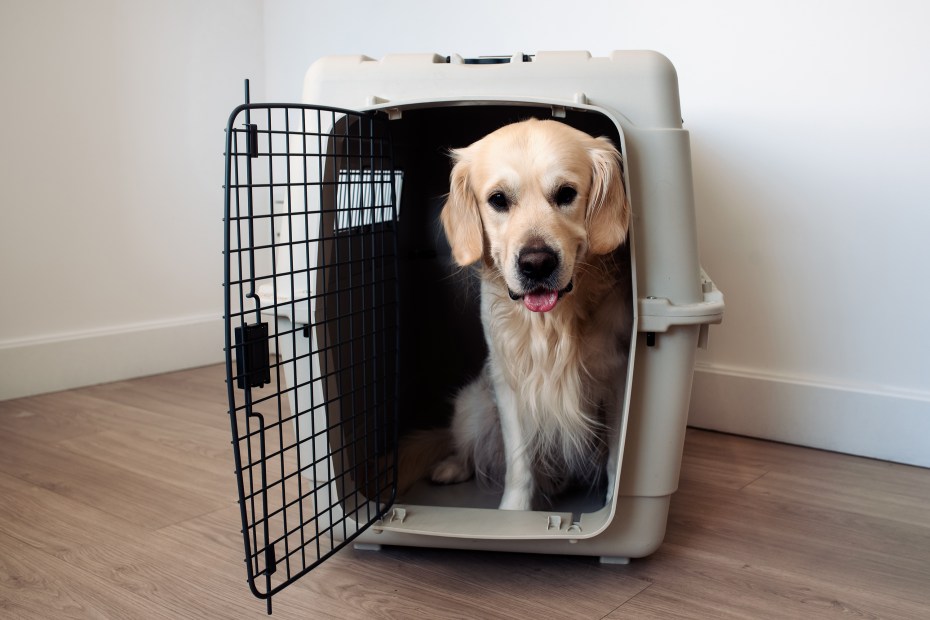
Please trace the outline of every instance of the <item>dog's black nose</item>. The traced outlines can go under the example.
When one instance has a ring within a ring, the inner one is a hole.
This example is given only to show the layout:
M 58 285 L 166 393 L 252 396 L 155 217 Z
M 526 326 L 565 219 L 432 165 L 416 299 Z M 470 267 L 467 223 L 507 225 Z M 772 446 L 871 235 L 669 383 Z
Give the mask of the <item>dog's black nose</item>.
M 537 281 L 542 281 L 549 277 L 555 270 L 558 266 L 559 260 L 556 252 L 547 246 L 532 246 L 521 249 L 517 259 L 519 272 L 528 280 Z

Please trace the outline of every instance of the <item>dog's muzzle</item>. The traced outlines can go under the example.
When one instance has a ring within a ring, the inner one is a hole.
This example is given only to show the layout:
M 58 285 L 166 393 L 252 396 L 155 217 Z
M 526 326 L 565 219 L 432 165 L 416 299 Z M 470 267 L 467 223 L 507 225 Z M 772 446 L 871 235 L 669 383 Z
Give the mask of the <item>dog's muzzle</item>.
M 534 312 L 547 312 L 553 309 L 561 297 L 570 292 L 574 286 L 572 280 L 562 289 L 557 288 L 561 261 L 558 253 L 547 245 L 540 243 L 528 245 L 521 249 L 516 259 L 516 267 L 523 293 L 517 293 L 508 288 L 508 293 L 511 299 L 517 301 L 522 301 L 525 307 Z

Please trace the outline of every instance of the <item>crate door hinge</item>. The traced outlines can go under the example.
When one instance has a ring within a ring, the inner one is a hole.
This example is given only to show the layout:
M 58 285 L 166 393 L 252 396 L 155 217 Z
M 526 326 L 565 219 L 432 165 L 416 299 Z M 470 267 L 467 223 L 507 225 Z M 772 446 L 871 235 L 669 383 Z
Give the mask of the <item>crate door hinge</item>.
M 240 389 L 259 387 L 271 382 L 270 371 L 269 338 L 269 329 L 267 321 L 255 324 L 245 325 L 235 328 L 235 341 L 237 374 L 237 384 Z

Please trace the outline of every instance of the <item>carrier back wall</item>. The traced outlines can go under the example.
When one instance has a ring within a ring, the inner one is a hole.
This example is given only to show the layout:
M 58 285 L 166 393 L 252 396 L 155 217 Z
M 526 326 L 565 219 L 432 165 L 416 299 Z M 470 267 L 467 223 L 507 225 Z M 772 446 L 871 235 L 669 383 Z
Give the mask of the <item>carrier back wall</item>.
M 704 344 L 707 324 L 721 321 L 724 299 L 701 269 L 697 255 L 688 133 L 682 129 L 675 70 L 666 58 L 654 52 L 619 52 L 597 59 L 582 51 L 474 60 L 428 55 L 330 57 L 315 63 L 306 76 L 303 105 L 242 105 L 232 113 L 227 130 L 226 292 L 227 380 L 249 582 L 255 595 L 268 599 L 349 542 L 586 555 L 622 562 L 654 552 L 664 537 L 669 501 L 677 486 L 696 346 Z M 615 379 L 626 387 L 619 419 L 610 420 L 612 450 L 619 468 L 613 499 L 605 504 L 603 490 L 565 495 L 548 511 L 499 511 L 495 494 L 472 483 L 443 487 L 423 483 L 397 496 L 396 438 L 414 429 L 441 426 L 451 415 L 451 395 L 479 371 L 485 352 L 477 306 L 477 284 L 454 266 L 437 218 L 449 186 L 449 148 L 465 146 L 505 124 L 531 117 L 557 119 L 593 135 L 608 135 L 622 152 L 633 219 L 623 259 L 629 266 L 634 311 L 628 373 Z

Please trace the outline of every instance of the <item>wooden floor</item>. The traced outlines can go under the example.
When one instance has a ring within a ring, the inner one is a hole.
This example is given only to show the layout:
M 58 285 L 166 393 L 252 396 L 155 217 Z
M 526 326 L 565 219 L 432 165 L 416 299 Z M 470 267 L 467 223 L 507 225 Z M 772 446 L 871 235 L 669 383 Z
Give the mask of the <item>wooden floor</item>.
M 344 551 L 274 599 L 274 618 L 822 618 L 842 617 L 930 619 L 930 470 L 693 430 L 688 433 L 680 489 L 673 499 L 665 545 L 654 555 L 626 566 L 600 565 L 593 559 L 396 548 L 376 552 Z M 245 580 L 221 368 L 207 368 L 0 403 L 0 618 L 264 618 L 264 603 L 250 595 Z

